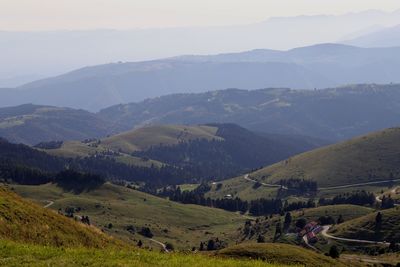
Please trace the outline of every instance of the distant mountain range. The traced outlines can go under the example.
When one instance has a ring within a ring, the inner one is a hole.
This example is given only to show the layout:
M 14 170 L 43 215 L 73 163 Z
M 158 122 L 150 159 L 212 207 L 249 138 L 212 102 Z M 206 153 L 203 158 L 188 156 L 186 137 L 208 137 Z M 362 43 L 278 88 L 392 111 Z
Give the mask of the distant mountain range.
M 0 68 L 0 87 L 14 87 L 41 77 L 50 77 L 85 66 L 122 61 L 140 61 L 189 54 L 212 54 L 244 51 L 259 48 L 264 48 L 284 50 L 321 43 L 334 42 L 351 39 L 361 32 L 366 32 L 371 28 L 392 26 L 400 23 L 400 10 L 392 12 L 385 12 L 374 10 L 337 15 L 321 15 L 286 17 L 274 17 L 252 24 L 215 27 L 198 27 L 120 30 L 104 29 L 72 31 L 14 32 L 0 31 L 0 57 L 2 61 Z M 224 89 L 222 87 L 206 89 Z
M 7 106 L 28 103 L 72 107 L 95 111 L 115 104 L 140 101 L 150 97 L 157 97 L 165 94 L 186 92 L 196 93 L 219 89 L 232 88 L 240 88 L 253 89 L 271 87 L 288 87 L 296 89 L 308 89 L 334 87 L 344 84 L 363 83 L 383 83 L 400 82 L 400 47 L 388 48 L 361 48 L 350 46 L 334 44 L 322 44 L 313 46 L 298 48 L 286 51 L 264 50 L 255 50 L 241 53 L 225 54 L 210 56 L 187 56 L 141 62 L 102 65 L 80 69 L 57 77 L 36 81 L 14 89 L 6 89 L 0 90 L 0 106 Z

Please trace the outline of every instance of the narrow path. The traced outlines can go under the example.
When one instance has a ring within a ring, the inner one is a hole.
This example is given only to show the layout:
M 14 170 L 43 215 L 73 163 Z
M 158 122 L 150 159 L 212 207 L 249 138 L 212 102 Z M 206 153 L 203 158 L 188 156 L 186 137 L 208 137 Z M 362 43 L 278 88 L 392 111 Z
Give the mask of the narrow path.
M 54 204 L 54 201 L 52 201 L 46 200 L 48 201 L 45 201 L 49 203 L 43 206 L 44 208 L 48 208 Z
M 152 238 L 149 238 L 147 239 L 155 243 L 156 243 L 161 246 L 164 251 L 168 253 L 170 251 L 165 247 L 167 246 L 163 243 L 159 241 Z
M 342 241 L 360 243 L 369 244 L 373 244 L 389 246 L 391 244 L 387 242 L 381 242 L 366 240 L 355 239 L 343 238 L 330 235 L 328 232 L 331 227 L 331 225 L 326 225 L 328 226 L 323 226 L 323 229 L 321 233 L 324 237 L 331 239 Z

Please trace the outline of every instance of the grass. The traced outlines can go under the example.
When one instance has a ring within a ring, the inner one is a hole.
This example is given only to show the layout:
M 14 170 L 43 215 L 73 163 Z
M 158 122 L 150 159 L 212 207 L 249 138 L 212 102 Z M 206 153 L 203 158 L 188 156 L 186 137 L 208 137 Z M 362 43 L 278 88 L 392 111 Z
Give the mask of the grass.
M 96 228 L 79 223 L 74 222 L 73 220 L 57 214 L 56 212 L 44 209 L 37 205 L 23 199 L 3 186 L 0 186 L 0 237 L 4 239 L 8 239 L 20 242 L 47 245 L 69 247 L 76 246 L 95 247 L 99 248 L 119 244 L 116 240 L 102 233 Z
M 288 266 L 281 264 L 272 264 L 258 260 L 235 259 L 221 258 L 202 255 L 173 253 L 168 254 L 136 249 L 130 250 L 101 249 L 71 248 L 67 249 L 29 245 L 23 245 L 1 240 L 0 243 L 0 265 L 13 266 L 104 266 L 130 266 L 151 267 L 155 266 L 170 267 L 186 266 L 195 267 L 211 266 L 226 267 L 271 267 Z
M 139 239 L 145 241 L 143 237 L 136 233 L 132 234 L 126 230 L 127 226 L 132 225 L 138 230 L 145 226 L 150 228 L 158 241 L 173 243 L 176 248 L 181 250 L 190 249 L 194 246 L 198 247 L 201 241 L 206 241 L 213 237 L 217 237 L 231 244 L 235 242 L 238 234 L 237 229 L 244 224 L 246 218 L 238 214 L 216 209 L 194 205 L 188 205 L 180 204 L 127 188 L 107 183 L 98 189 L 77 195 L 64 191 L 52 184 L 37 186 L 31 186 L 13 185 L 14 190 L 24 197 L 32 199 L 44 205 L 48 199 L 55 202 L 51 207 L 56 210 L 68 207 L 79 207 L 83 210 L 78 214 L 90 216 L 92 222 L 107 233 L 131 243 L 136 243 Z M 159 249 L 159 245 L 147 242 L 146 245 Z M 109 223 L 113 224 L 111 230 L 107 227 Z
M 251 173 L 249 177 L 252 179 L 267 183 L 277 183 L 279 180 L 291 178 L 306 179 L 317 181 L 319 187 L 327 187 L 394 179 L 400 179 L 400 128 L 391 128 L 352 139 L 348 141 L 324 147 L 300 154 L 261 169 Z M 243 179 L 243 175 L 220 182 L 224 185 L 220 191 L 214 190 L 208 194 L 211 197 L 222 197 L 227 194 L 231 194 L 240 198 L 249 200 L 264 197 L 268 198 L 276 196 L 276 189 L 263 186 L 253 189 L 254 183 Z M 356 189 L 363 188 L 377 192 L 385 188 L 389 184 L 375 185 L 369 186 L 361 186 L 349 188 L 319 191 L 319 196 L 331 196 L 346 192 L 350 192 Z
M 400 159 L 399 155 L 400 145 L 400 128 L 393 128 L 355 138 L 351 140 L 306 152 L 270 166 L 257 171 L 251 174 L 252 178 L 272 183 L 279 181 L 280 179 L 291 178 L 311 179 L 317 181 L 319 186 L 324 187 L 366 182 L 391 179 L 396 178 L 400 178 Z
M 158 146 L 159 144 L 168 145 L 174 145 L 183 142 L 196 139 L 206 139 L 210 140 L 215 139 L 222 139 L 216 135 L 218 127 L 206 126 L 192 126 L 170 125 L 166 125 L 164 126 L 150 126 L 118 134 L 102 140 L 101 145 L 115 151 L 121 151 L 125 153 L 131 153 L 138 150 L 145 150 L 153 146 Z
M 336 236 L 349 238 L 354 239 L 358 239 L 378 241 L 382 241 L 399 240 L 400 236 L 400 207 L 396 207 L 394 208 L 380 211 L 382 215 L 382 224 L 380 228 L 376 228 L 375 220 L 377 212 L 372 213 L 343 223 L 332 228 L 331 233 Z
M 270 260 L 271 262 L 275 262 L 283 264 L 295 264 L 303 266 L 316 266 L 320 267 L 329 266 L 347 266 L 342 263 L 325 256 L 300 247 L 287 244 L 271 243 L 263 243 L 259 244 L 255 243 L 249 244 L 242 244 L 224 249 L 219 252 L 218 255 L 237 258 L 266 259 Z

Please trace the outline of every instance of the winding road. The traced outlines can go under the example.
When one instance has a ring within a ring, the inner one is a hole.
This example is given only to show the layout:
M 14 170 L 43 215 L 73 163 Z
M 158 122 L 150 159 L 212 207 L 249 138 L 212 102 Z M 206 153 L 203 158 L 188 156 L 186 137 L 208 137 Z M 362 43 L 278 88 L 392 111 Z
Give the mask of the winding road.
M 326 225 L 328 226 L 323 226 L 323 230 L 321 232 L 322 235 L 327 238 L 342 241 L 351 242 L 369 244 L 375 244 L 388 246 L 391 244 L 387 242 L 380 242 L 367 240 L 355 239 L 343 238 L 330 235 L 328 232 L 331 227 L 331 225 Z
M 386 180 L 369 182 L 352 184 L 342 185 L 338 186 L 326 187 L 319 187 L 318 190 L 322 191 L 329 190 L 340 189 L 353 187 L 378 184 L 393 182 L 399 182 L 400 180 L 400 179 L 392 179 L 390 180 Z M 249 174 L 245 174 L 243 178 L 248 181 L 255 183 L 259 183 L 264 186 L 269 187 L 274 187 L 278 188 L 288 189 L 287 187 L 275 184 L 271 184 L 262 182 L 249 178 Z M 394 191 L 396 189 L 395 187 Z

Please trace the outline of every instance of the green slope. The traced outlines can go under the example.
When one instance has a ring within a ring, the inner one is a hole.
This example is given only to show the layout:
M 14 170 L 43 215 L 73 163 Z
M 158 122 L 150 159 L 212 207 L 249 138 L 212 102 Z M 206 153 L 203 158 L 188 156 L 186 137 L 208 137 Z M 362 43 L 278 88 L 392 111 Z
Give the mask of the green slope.
M 0 237 L 4 239 L 27 243 L 65 247 L 72 247 L 79 246 L 100 248 L 112 245 L 117 245 L 119 242 L 108 236 L 102 233 L 96 228 L 79 223 L 77 223 L 70 219 L 60 215 L 53 211 L 44 209 L 37 205 L 23 199 L 3 186 L 0 186 Z
M 322 189 L 332 187 L 345 185 L 358 184 L 396 179 L 400 179 L 400 128 L 391 128 L 369 134 L 336 144 L 327 146 L 310 151 L 302 153 L 256 171 L 249 174 L 249 178 L 258 181 L 271 184 L 278 184 L 281 179 L 286 179 L 293 178 L 314 180 L 318 183 L 318 187 Z M 254 183 L 246 180 L 242 176 L 223 181 L 224 186 L 220 192 L 212 192 L 209 196 L 220 196 L 224 194 L 234 194 L 246 199 L 260 197 L 267 197 L 270 191 L 275 192 L 276 190 L 268 187 L 262 186 L 257 189 L 252 188 Z M 354 188 L 349 188 L 349 190 L 354 190 Z
M 163 242 L 170 242 L 180 249 L 190 249 L 194 246 L 198 247 L 201 241 L 206 241 L 215 236 L 226 241 L 230 244 L 234 243 L 237 237 L 237 228 L 243 224 L 246 218 L 237 214 L 216 209 L 194 205 L 188 205 L 180 204 L 127 188 L 110 184 L 106 184 L 95 190 L 77 195 L 70 193 L 64 192 L 59 188 L 51 184 L 38 186 L 25 186 L 17 185 L 13 186 L 16 192 L 23 196 L 44 204 L 48 201 L 55 201 L 51 208 L 56 210 L 68 207 L 80 207 L 81 211 L 76 215 L 88 215 L 93 223 L 108 233 L 129 242 L 136 243 L 139 239 L 147 241 L 136 232 L 145 226 L 150 228 L 156 239 Z M 133 234 L 126 229 L 131 225 L 137 230 Z M 159 248 L 158 244 L 146 242 L 149 245 Z M 110 222 L 113 226 L 110 230 L 107 226 Z
M 396 242 L 398 242 L 400 238 L 400 207 L 396 207 L 391 209 L 380 211 L 382 215 L 382 224 L 378 229 L 375 220 L 377 212 L 372 213 L 346 222 L 337 226 L 333 227 L 330 233 L 336 236 L 354 239 L 370 240 L 377 241 L 389 241 L 393 240 Z

